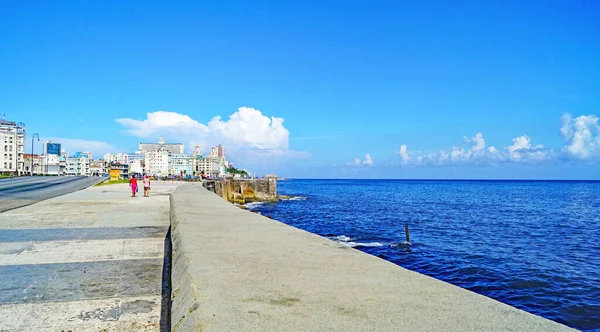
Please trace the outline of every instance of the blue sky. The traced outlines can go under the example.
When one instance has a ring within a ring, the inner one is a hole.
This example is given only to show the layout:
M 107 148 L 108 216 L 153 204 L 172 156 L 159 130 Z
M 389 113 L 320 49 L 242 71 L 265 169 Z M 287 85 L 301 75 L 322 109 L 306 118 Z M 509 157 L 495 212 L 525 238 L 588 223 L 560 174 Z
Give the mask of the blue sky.
M 205 151 L 218 142 L 228 146 L 228 157 L 238 166 L 260 173 L 272 172 L 291 177 L 430 178 L 600 178 L 600 125 L 600 2 L 586 0 L 578 1 L 417 1 L 303 1 L 296 4 L 280 1 L 179 2 L 168 4 L 156 2 L 0 1 L 0 110 L 8 119 L 25 122 L 28 132 L 63 141 L 71 153 L 83 149 L 98 153 L 135 150 L 138 141 L 154 141 L 160 136 L 185 143 L 188 151 L 197 144 Z

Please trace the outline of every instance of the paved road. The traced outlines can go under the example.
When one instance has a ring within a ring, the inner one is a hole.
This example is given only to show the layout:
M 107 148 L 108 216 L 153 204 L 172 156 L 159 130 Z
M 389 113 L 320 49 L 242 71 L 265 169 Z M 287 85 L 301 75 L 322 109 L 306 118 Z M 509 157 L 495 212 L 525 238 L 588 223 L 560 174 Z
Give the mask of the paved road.
M 0 213 L 0 331 L 169 331 L 168 305 L 163 305 L 170 297 L 169 271 L 170 245 L 167 235 L 169 227 L 169 196 L 176 185 L 153 184 L 150 198 L 138 197 L 132 198 L 126 183 L 99 187 L 92 187 L 24 207 Z
M 2 212 L 29 205 L 47 199 L 59 196 L 86 188 L 104 179 L 97 177 L 62 177 L 22 177 L 10 179 L 4 179 L 0 180 L 0 212 Z

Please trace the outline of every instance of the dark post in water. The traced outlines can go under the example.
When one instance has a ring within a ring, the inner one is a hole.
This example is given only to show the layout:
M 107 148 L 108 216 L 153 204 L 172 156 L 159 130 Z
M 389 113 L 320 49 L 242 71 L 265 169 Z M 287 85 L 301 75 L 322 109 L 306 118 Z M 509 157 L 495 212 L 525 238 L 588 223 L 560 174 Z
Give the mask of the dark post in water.
M 409 237 L 409 231 L 408 224 L 405 224 L 405 228 L 406 242 L 408 243 L 410 242 Z

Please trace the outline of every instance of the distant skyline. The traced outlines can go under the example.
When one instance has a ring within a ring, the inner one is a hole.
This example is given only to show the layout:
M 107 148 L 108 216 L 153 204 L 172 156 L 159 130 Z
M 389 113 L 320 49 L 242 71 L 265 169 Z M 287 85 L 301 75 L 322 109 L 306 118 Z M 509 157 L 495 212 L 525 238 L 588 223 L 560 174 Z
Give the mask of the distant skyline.
M 37 131 L 41 142 L 50 140 L 61 143 L 69 153 L 86 150 L 99 157 L 109 152 L 134 152 L 141 141 L 156 142 L 161 135 L 168 142 L 183 142 L 188 153 L 198 144 L 205 153 L 218 144 L 226 145 L 228 159 L 252 172 L 300 178 L 569 179 L 600 179 L 600 1 L 421 1 L 377 1 L 370 3 L 306 1 L 295 3 L 261 1 L 217 3 L 180 2 L 176 4 L 107 1 L 101 3 L 70 1 L 57 2 L 7 1 L 0 3 L 0 116 L 26 123 L 28 137 Z M 36 142 L 36 154 L 43 150 Z

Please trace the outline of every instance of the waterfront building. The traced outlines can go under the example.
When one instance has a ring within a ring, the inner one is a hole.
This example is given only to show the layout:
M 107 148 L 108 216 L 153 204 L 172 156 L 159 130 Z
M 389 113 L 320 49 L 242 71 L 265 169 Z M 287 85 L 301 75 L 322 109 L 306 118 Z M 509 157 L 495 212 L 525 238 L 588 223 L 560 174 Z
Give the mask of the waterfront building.
M 114 154 L 108 153 L 104 155 L 103 159 L 108 163 L 116 163 L 127 164 L 129 161 L 129 154 L 118 153 Z
M 226 158 L 225 153 L 225 147 L 221 145 L 218 145 L 217 148 L 217 156 L 221 158 Z
M 24 163 L 24 174 L 41 174 L 43 173 L 42 168 L 42 156 L 38 154 L 25 154 L 23 155 Z M 32 165 L 33 167 L 33 173 L 32 170 Z
M 92 153 L 90 152 L 77 152 L 81 155 L 83 155 L 87 156 L 87 157 L 90 161 L 93 160 Z
M 25 162 L 24 158 L 25 148 L 25 131 L 24 124 L 7 121 L 3 117 L 0 121 L 0 173 L 13 173 L 16 175 L 24 174 L 24 166 Z
M 139 143 L 139 146 L 138 150 L 143 154 L 152 151 L 156 151 L 160 149 L 166 150 L 171 154 L 184 154 L 184 145 L 181 143 L 165 143 L 164 138 L 160 137 L 157 143 Z
M 189 155 L 177 154 L 173 154 L 170 156 L 171 160 L 170 164 L 171 166 L 171 170 L 170 175 L 180 175 L 182 174 L 187 175 L 192 175 L 193 172 L 192 161 L 191 157 Z
M 60 156 L 62 148 L 60 143 L 54 143 L 51 141 L 47 141 L 44 143 L 43 150 L 43 154 L 46 155 L 56 155 Z
M 43 163 L 42 168 L 42 173 L 49 175 L 63 175 L 64 169 L 66 162 L 65 158 L 57 154 L 51 153 L 53 154 L 45 154 L 40 157 Z
M 77 152 L 71 157 L 66 158 L 66 174 L 72 176 L 91 176 L 90 163 L 90 158 L 91 154 L 83 152 Z
M 134 153 L 131 153 L 127 154 L 127 163 L 129 166 L 129 174 L 141 174 L 145 173 L 144 164 L 145 166 L 145 156 L 138 151 L 138 152 Z
M 109 162 L 108 164 L 105 160 L 101 159 L 102 160 L 92 160 L 90 163 L 90 170 L 91 176 L 107 176 L 108 174 L 108 168 Z
M 116 162 L 112 162 L 114 163 L 110 163 L 109 169 L 109 173 L 111 173 L 115 171 L 118 171 L 120 175 L 119 177 L 123 179 L 128 179 L 130 174 L 129 169 L 129 165 L 127 164 L 123 164 Z
M 193 171 L 195 175 L 200 175 L 203 171 L 205 175 L 213 177 L 219 177 L 225 174 L 225 163 L 224 159 L 216 157 L 208 157 L 196 156 L 192 161 Z
M 200 149 L 199 146 L 195 146 L 194 151 L 192 157 L 194 157 L 201 156 L 202 154 Z
M 134 160 L 129 162 L 129 173 L 132 174 L 142 174 L 146 173 L 145 170 L 145 166 L 144 168 L 145 163 L 144 160 Z
M 147 151 L 144 153 L 145 173 L 152 175 L 161 176 L 165 176 L 169 175 L 170 165 L 169 150 L 162 147 L 157 150 Z

